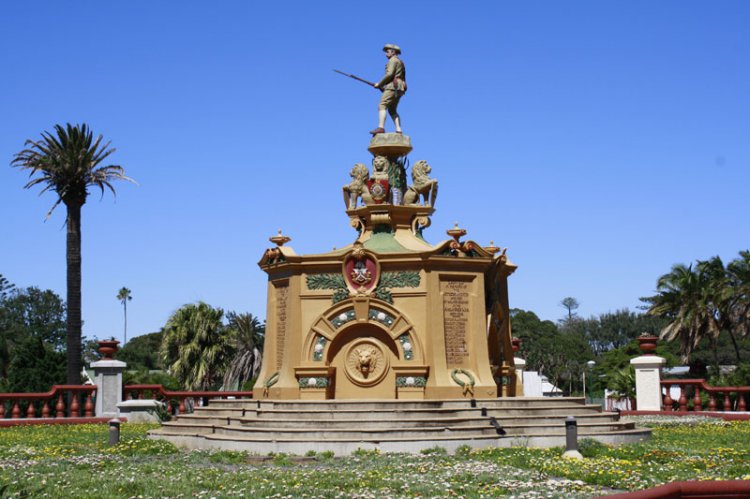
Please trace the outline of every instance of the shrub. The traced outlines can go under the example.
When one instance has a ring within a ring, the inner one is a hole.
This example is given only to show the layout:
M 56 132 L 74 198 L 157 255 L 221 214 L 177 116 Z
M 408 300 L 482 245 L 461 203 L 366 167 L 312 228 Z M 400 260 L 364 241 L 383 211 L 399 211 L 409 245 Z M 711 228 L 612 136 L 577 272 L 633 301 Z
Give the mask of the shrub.
M 473 450 L 471 446 L 467 445 L 461 445 L 456 449 L 455 454 L 458 457 L 465 458 L 469 458 L 467 457 L 471 456 Z
M 592 438 L 583 438 L 578 441 L 578 445 L 579 451 L 584 457 L 589 458 L 596 457 L 605 454 L 609 448 L 606 445 Z
M 208 456 L 208 460 L 213 463 L 228 464 L 241 464 L 246 462 L 248 458 L 248 453 L 244 451 L 239 451 L 223 450 L 209 453 Z
M 353 456 L 362 458 L 367 457 L 375 457 L 379 455 L 380 455 L 380 450 L 378 448 L 370 450 L 359 448 L 352 453 Z

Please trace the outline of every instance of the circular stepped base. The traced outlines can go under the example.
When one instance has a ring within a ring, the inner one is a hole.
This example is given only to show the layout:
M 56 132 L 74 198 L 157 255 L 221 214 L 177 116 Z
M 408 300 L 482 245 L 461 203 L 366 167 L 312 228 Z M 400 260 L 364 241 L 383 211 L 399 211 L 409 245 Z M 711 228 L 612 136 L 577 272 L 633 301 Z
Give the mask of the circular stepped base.
M 565 445 L 565 417 L 575 415 L 579 421 L 579 437 L 592 438 L 604 443 L 615 444 L 643 441 L 650 436 L 650 430 L 634 428 L 634 424 L 621 422 L 617 413 L 602 413 L 600 407 L 587 405 L 579 398 L 533 399 L 513 399 L 424 401 L 325 401 L 321 402 L 217 400 L 191 414 L 184 415 L 149 433 L 149 437 L 168 440 L 183 448 L 239 450 L 262 455 L 270 453 L 304 454 L 311 450 L 318 452 L 332 451 L 337 455 L 347 455 L 359 449 L 387 452 L 415 452 L 437 446 L 452 452 L 465 444 L 475 448 L 516 446 L 545 447 Z

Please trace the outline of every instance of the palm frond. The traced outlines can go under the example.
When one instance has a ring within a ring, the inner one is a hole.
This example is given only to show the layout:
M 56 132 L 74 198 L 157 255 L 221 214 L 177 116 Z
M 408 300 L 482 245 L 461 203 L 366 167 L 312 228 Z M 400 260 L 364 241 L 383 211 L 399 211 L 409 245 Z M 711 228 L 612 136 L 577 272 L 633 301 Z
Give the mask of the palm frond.
M 59 197 L 47 214 L 47 219 L 61 202 L 83 205 L 88 194 L 87 187 L 92 186 L 99 188 L 103 196 L 105 187 L 115 195 L 116 191 L 110 182 L 117 180 L 123 180 L 135 183 L 133 179 L 126 176 L 122 167 L 118 165 L 98 167 L 104 160 L 117 150 L 110 147 L 110 142 L 103 143 L 103 138 L 100 134 L 96 139 L 87 124 L 73 125 L 69 123 L 64 127 L 58 124 L 54 126 L 54 133 L 43 131 L 40 140 L 26 140 L 24 149 L 14 156 L 11 165 L 22 170 L 28 170 L 30 179 L 24 187 L 28 189 L 38 185 L 44 186 L 40 194 L 52 190 Z

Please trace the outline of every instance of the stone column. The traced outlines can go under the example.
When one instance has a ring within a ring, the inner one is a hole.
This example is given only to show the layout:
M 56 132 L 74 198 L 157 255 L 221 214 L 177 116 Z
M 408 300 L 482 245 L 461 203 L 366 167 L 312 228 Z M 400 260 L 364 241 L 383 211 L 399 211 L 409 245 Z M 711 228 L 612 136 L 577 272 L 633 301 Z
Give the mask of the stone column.
M 512 351 L 514 355 L 513 359 L 515 368 L 515 396 L 518 397 L 524 396 L 523 379 L 523 375 L 526 365 L 526 361 L 520 357 L 514 356 L 519 352 L 522 340 L 512 336 L 511 341 Z
M 118 403 L 122 402 L 122 374 L 127 365 L 126 363 L 116 360 L 102 360 L 91 363 L 91 367 L 95 370 L 95 382 L 97 386 L 97 391 L 95 411 L 95 417 L 101 417 L 113 418 L 119 416 Z
M 652 353 L 649 353 L 655 351 L 657 338 L 649 335 L 644 335 L 638 338 L 639 343 L 644 355 L 631 359 L 630 363 L 634 367 L 635 375 L 637 410 L 646 411 L 661 411 L 662 407 L 662 397 L 660 381 L 660 376 L 661 368 L 667 360 Z
M 515 395 L 518 397 L 524 396 L 523 377 L 523 373 L 525 369 L 526 363 L 524 359 L 518 357 L 514 357 L 514 361 L 516 378 L 516 391 Z

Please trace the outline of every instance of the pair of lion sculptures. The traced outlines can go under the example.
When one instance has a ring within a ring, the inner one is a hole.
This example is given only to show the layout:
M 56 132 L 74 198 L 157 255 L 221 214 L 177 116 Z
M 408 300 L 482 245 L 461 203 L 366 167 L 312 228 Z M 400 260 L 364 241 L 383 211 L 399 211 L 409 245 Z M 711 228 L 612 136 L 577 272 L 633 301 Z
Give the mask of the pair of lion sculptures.
M 432 171 L 426 160 L 418 160 L 412 168 L 412 178 L 413 184 L 409 186 L 403 197 L 403 205 L 418 205 L 421 197 L 424 205 L 434 207 L 438 190 L 438 184 L 437 180 L 429 178 L 428 174 Z M 356 163 L 349 174 L 352 178 L 351 183 L 343 187 L 344 199 L 347 209 L 356 209 L 360 198 L 365 205 L 375 204 L 366 184 L 369 178 L 369 169 L 363 163 Z

